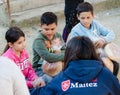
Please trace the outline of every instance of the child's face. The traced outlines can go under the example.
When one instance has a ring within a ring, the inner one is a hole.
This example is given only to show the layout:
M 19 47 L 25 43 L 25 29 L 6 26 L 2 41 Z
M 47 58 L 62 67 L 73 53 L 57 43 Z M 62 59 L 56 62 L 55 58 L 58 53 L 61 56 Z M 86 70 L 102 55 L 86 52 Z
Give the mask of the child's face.
M 57 27 L 56 23 L 54 23 L 47 25 L 45 24 L 41 25 L 42 32 L 41 33 L 46 36 L 49 40 L 53 39 L 54 36 L 56 32 Z
M 21 36 L 17 41 L 13 43 L 9 43 L 9 46 L 12 47 L 13 51 L 17 54 L 18 53 L 19 54 L 22 50 L 23 52 L 23 50 L 25 47 L 25 37 L 23 37 Z
M 81 12 L 78 16 L 78 21 L 79 19 L 81 23 L 84 27 L 89 29 L 92 21 L 94 17 L 91 12 Z

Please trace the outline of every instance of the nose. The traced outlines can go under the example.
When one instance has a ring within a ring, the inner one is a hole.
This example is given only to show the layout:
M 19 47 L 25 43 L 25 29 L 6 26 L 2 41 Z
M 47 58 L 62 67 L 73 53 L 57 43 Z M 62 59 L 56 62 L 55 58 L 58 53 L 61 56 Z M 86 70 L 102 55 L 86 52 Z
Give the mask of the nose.
M 86 19 L 84 21 L 86 24 L 88 20 Z
M 51 30 L 47 31 L 47 34 L 52 34 L 53 30 L 49 29 Z
M 26 46 L 26 42 L 24 40 L 23 45 L 24 48 Z

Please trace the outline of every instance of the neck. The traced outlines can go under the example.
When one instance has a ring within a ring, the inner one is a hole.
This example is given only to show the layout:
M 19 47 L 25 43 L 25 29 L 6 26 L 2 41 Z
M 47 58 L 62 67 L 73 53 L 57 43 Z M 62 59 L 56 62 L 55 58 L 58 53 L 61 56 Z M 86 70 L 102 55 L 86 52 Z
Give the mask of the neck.
M 13 52 L 19 57 L 20 57 L 20 51 L 17 51 L 12 48 Z

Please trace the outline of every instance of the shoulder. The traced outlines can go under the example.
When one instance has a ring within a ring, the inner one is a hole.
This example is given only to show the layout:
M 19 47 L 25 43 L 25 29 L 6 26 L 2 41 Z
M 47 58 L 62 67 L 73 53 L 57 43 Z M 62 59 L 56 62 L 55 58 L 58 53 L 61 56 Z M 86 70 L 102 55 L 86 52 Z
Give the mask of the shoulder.
M 101 26 L 103 27 L 103 25 L 97 20 L 93 20 L 92 22 L 92 26 L 102 27 Z
M 33 46 L 37 44 L 41 43 L 45 40 L 46 40 L 45 36 L 41 33 L 40 32 L 36 38 L 35 38 L 33 42 Z
M 13 76 L 13 72 L 14 72 L 14 74 L 16 76 L 16 75 L 19 76 L 17 75 L 19 73 L 21 72 L 17 66 L 14 62 L 14 61 L 6 57 L 4 57 L 2 56 L 2 57 L 0 57 L 0 68 L 2 66 L 2 68 L 6 68 L 7 71 L 6 72 L 2 72 L 7 74 L 8 73 L 11 77 L 15 77 Z M 16 73 L 17 73 L 17 74 Z M 12 75 L 12 76 L 11 75 Z
M 61 35 L 61 34 L 57 32 L 55 33 L 55 37 L 59 37 L 60 39 Z
M 16 55 L 14 53 L 10 47 L 2 56 L 5 57 L 10 58 L 10 59 L 14 60 Z
M 110 71 L 111 70 L 109 70 L 105 67 L 104 67 L 99 76 L 101 78 L 99 79 L 103 81 L 102 82 L 108 83 L 112 81 L 113 83 L 113 81 L 116 82 L 114 81 L 118 82 L 118 81 L 117 77 L 113 75 Z
M 0 69 L 0 76 L 2 76 L 0 79 L 0 83 L 3 84 L 3 82 L 6 87 L 6 84 L 10 92 L 9 91 L 9 95 L 12 90 L 15 94 L 16 95 L 21 95 L 19 94 L 25 95 L 29 95 L 28 89 L 26 84 L 25 79 L 19 68 L 17 66 L 13 61 L 6 57 L 2 57 L 1 55 L 0 60 L 0 67 L 3 69 Z M 24 89 L 25 92 L 23 92 Z M 13 85 L 12 87 L 10 86 Z M 3 93 L 5 93 L 4 91 Z
M 52 85 L 56 86 L 61 89 L 61 87 L 60 87 L 62 82 L 66 79 L 66 77 L 64 73 L 65 72 L 62 72 L 60 73 L 56 76 L 54 78 L 51 82 L 52 83 L 50 83 L 52 87 Z
M 79 23 L 75 25 L 72 29 L 73 30 L 79 29 L 81 26 L 81 24 Z

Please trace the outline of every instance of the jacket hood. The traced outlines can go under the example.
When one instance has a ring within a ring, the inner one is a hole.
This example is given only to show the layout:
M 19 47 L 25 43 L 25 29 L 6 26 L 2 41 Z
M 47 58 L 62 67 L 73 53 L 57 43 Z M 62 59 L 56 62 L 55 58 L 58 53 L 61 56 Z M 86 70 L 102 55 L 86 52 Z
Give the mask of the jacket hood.
M 68 66 L 68 67 L 64 72 L 64 74 L 67 74 L 65 75 L 73 80 L 80 82 L 89 82 L 96 78 L 99 74 L 101 71 L 103 67 L 102 63 L 100 61 L 92 60 L 81 60 L 77 61 L 71 61 Z

